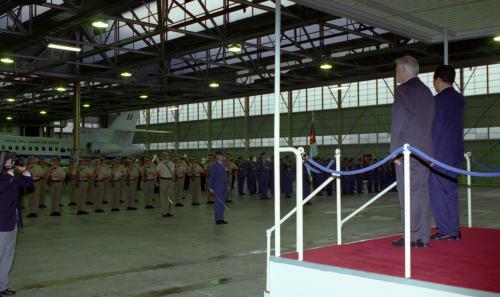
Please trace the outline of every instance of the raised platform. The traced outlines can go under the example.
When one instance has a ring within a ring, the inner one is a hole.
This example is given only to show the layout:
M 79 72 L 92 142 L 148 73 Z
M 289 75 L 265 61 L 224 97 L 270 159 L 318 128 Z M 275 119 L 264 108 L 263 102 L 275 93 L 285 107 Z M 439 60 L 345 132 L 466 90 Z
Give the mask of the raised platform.
M 330 246 L 304 251 L 304 262 L 296 261 L 296 254 L 288 254 L 280 258 L 272 258 L 270 266 L 270 292 L 272 297 L 315 296 L 500 296 L 500 229 L 464 228 L 462 241 L 432 241 L 428 248 L 412 249 L 412 279 L 404 279 L 404 249 L 392 247 L 391 242 L 398 239 L 400 235 L 391 236 L 337 246 Z

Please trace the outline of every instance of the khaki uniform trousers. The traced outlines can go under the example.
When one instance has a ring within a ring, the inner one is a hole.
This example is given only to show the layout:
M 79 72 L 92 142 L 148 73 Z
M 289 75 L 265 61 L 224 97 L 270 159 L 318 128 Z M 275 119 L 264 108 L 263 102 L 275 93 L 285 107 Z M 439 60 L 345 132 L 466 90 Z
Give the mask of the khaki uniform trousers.
M 160 206 L 162 213 L 163 214 L 172 213 L 173 211 L 172 205 L 173 201 L 174 182 L 171 180 L 166 179 L 162 179 L 160 178 L 159 182 L 160 202 Z
M 95 204 L 95 210 L 102 210 L 103 208 L 103 202 L 105 191 L 105 186 L 104 181 L 95 181 L 92 185 L 94 194 L 95 196 L 95 201 L 94 206 Z
M 110 190 L 111 204 L 111 208 L 114 209 L 119 209 L 119 201 L 121 197 L 121 192 L 122 185 L 121 181 L 112 181 L 111 184 Z
M 184 177 L 180 177 L 179 179 L 178 177 L 174 183 L 174 193 L 175 203 L 182 203 L 183 190 L 184 186 Z
M 89 185 L 89 181 L 78 181 L 78 186 L 76 190 L 77 196 L 78 197 L 77 200 L 78 211 L 85 211 L 85 204 L 87 200 L 88 190 Z
M 145 206 L 152 205 L 152 199 L 154 195 L 154 181 L 152 180 L 144 180 L 143 183 L 143 188 L 144 200 Z
M 68 180 L 68 190 L 70 198 L 70 203 L 74 203 L 77 204 L 76 189 L 76 180 L 72 179 Z
M 46 197 L 47 185 L 47 181 L 45 178 L 41 178 L 39 182 L 41 187 L 40 189 L 39 198 L 39 204 L 42 205 L 46 205 Z
M 50 186 L 51 206 L 51 211 L 54 212 L 60 212 L 60 207 L 62 191 L 63 181 L 52 181 L 50 182 Z
M 196 177 L 192 177 L 190 186 L 191 188 L 192 203 L 200 203 L 201 185 L 201 181 L 199 176 L 194 176 Z
M 37 181 L 33 181 L 33 192 L 30 193 L 27 198 L 28 202 L 29 213 L 33 213 L 38 214 L 39 207 L 40 201 L 41 183 L 45 181 L 43 180 L 39 180 Z
M 134 207 L 136 206 L 137 190 L 137 180 L 130 180 L 125 183 L 125 187 L 126 191 L 125 196 L 126 194 L 127 207 Z

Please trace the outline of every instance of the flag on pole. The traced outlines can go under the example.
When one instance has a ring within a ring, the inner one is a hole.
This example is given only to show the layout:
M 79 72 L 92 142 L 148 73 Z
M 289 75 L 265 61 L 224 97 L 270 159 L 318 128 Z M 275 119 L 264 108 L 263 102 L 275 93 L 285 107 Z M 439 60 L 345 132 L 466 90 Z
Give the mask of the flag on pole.
M 318 150 L 316 142 L 315 132 L 314 123 L 314 113 L 313 115 L 311 127 L 310 134 L 309 158 L 313 158 L 318 155 Z

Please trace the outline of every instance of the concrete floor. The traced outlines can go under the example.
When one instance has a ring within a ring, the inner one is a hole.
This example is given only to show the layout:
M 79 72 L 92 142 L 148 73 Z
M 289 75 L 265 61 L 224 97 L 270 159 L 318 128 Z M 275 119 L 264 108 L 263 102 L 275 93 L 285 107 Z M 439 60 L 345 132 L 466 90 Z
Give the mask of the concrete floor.
M 70 208 L 64 207 L 62 217 L 49 217 L 47 208 L 38 219 L 25 219 L 25 228 L 19 232 L 16 258 L 11 275 L 11 288 L 18 291 L 18 297 L 121 296 L 147 297 L 166 296 L 184 296 L 251 297 L 262 296 L 265 283 L 265 230 L 273 224 L 273 200 L 261 201 L 254 197 L 240 198 L 235 194 L 226 214 L 229 225 L 217 226 L 213 223 L 213 206 L 204 204 L 198 207 L 189 206 L 176 209 L 176 218 L 161 218 L 158 209 L 151 210 L 123 211 L 116 213 L 91 214 L 87 216 L 76 216 Z M 399 232 L 399 207 L 395 193 L 389 193 L 344 226 L 344 241 L 351 241 Z M 314 204 L 304 209 L 306 247 L 313 247 L 336 243 L 336 209 L 334 197 L 315 197 Z M 499 188 L 473 188 L 473 221 L 475 226 L 500 228 L 500 211 Z M 343 217 L 370 198 L 367 194 L 343 197 Z M 284 226 L 283 235 L 284 250 L 290 251 L 294 249 L 295 223 L 291 221 Z M 294 199 L 284 200 L 283 213 L 294 206 Z M 462 201 L 462 222 L 466 223 L 466 202 Z M 466 197 L 462 190 L 461 198 Z

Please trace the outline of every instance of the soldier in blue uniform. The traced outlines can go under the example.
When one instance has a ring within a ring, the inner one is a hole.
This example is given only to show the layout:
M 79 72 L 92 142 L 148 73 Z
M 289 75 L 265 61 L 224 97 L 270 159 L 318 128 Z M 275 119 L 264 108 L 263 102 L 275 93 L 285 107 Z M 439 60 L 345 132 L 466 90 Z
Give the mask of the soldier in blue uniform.
M 240 196 L 246 195 L 246 192 L 245 194 L 244 189 L 245 181 L 248 169 L 248 163 L 241 157 L 239 157 L 238 160 L 237 164 L 238 168 L 238 192 Z
M 215 211 L 214 213 L 215 217 L 215 221 L 217 225 L 224 224 L 228 224 L 228 222 L 224 220 L 224 210 L 228 195 L 229 191 L 228 169 L 224 161 L 225 159 L 224 154 L 222 150 L 217 150 L 215 153 L 216 158 L 216 162 L 214 162 L 210 168 L 210 171 L 208 184 L 209 192 L 215 196 Z
M 282 178 L 281 176 L 283 192 L 285 197 L 286 198 L 291 198 L 292 188 L 292 169 L 290 157 L 288 154 L 287 156 L 285 156 L 281 164 L 281 172 Z
M 23 189 L 33 186 L 32 177 L 25 167 L 16 166 L 16 156 L 13 154 L 8 154 L 3 151 L 0 155 L 0 296 L 14 295 L 16 292 L 8 289 L 9 280 L 8 275 L 13 263 L 16 245 L 17 227 L 20 221 L 18 211 L 18 200 Z
M 363 174 L 358 174 L 354 176 L 356 187 L 356 192 L 357 194 L 361 194 L 364 193 L 363 176 Z M 360 158 L 358 158 L 356 162 L 353 164 L 353 168 L 354 170 L 358 170 L 362 168 L 362 163 Z
M 434 96 L 435 106 L 435 117 L 432 129 L 432 140 L 434 148 L 434 157 L 442 162 L 451 166 L 458 167 L 463 163 L 464 154 L 463 131 L 464 97 L 452 87 L 455 80 L 455 70 L 450 65 L 442 65 L 435 70 L 433 82 L 435 89 L 438 94 Z M 431 239 L 459 239 L 461 236 L 460 232 L 459 211 L 459 199 L 457 187 L 457 174 L 445 170 L 433 165 L 429 178 L 429 193 L 432 211 L 438 230 L 435 234 L 431 235 Z
M 267 194 L 268 190 L 269 182 L 267 174 L 266 157 L 266 155 L 264 151 L 260 156 L 260 157 L 257 163 L 257 173 L 258 183 L 260 198 L 261 200 L 268 199 Z
M 256 177 L 257 165 L 255 157 L 248 160 L 247 175 L 247 188 L 249 192 L 250 195 L 255 195 L 257 192 L 257 179 Z

